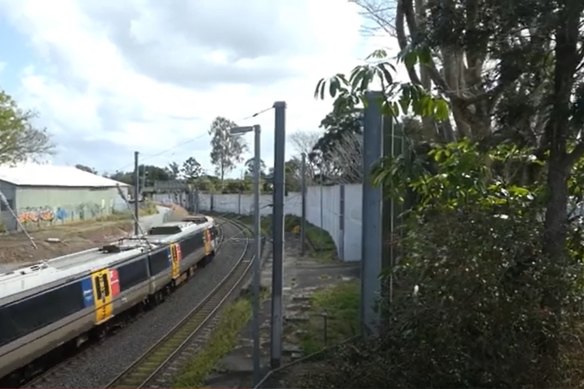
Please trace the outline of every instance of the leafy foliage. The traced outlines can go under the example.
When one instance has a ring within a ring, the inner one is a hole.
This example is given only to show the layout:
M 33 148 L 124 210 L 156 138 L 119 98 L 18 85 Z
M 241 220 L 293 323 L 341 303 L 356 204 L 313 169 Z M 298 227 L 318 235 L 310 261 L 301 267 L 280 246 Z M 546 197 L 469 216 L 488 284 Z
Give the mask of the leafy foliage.
M 392 301 L 381 301 L 389 321 L 381 339 L 362 347 L 348 346 L 331 364 L 330 371 L 310 377 L 310 387 L 382 387 L 391 381 L 393 387 L 548 387 L 570 386 L 582 379 L 581 371 L 568 364 L 569 359 L 557 357 L 551 365 L 545 347 L 551 337 L 560 345 L 560 356 L 573 355 L 574 346 L 584 338 L 579 324 L 583 321 L 582 301 L 584 281 L 582 233 L 581 224 L 574 220 L 568 242 L 571 254 L 566 264 L 550 262 L 543 248 L 543 208 L 546 192 L 542 180 L 523 186 L 517 184 L 517 177 L 509 173 L 516 163 L 541 163 L 532 154 L 533 150 L 503 144 L 493 150 L 485 150 L 468 140 L 435 147 L 428 152 L 412 157 L 389 158 L 380 163 L 375 173 L 377 182 L 391 195 L 405 201 L 404 192 L 415 199 L 409 211 L 402 215 L 403 229 L 392 241 L 399 253 L 397 265 L 385 271 L 383 277 L 395 281 Z M 561 311 L 556 313 L 543 304 L 551 289 L 559 292 Z M 572 193 L 577 197 L 583 190 L 572 184 Z
M 169 174 L 167 170 L 153 165 L 138 165 L 138 171 L 140 180 L 144 179 L 144 186 L 148 187 L 153 186 L 156 181 L 168 181 L 170 178 Z M 118 171 L 111 175 L 110 174 L 110 178 L 130 185 L 134 185 L 135 179 L 135 175 L 134 171 Z
M 199 162 L 193 157 L 189 157 L 182 165 L 181 172 L 187 181 L 192 181 L 201 176 L 203 172 L 203 170 Z
M 248 176 L 253 179 L 254 175 L 255 167 L 255 159 L 253 158 L 249 158 L 245 163 L 246 173 L 245 171 L 246 176 Z M 260 177 L 264 177 L 266 168 L 265 162 L 261 159 L 260 160 Z
M 177 162 L 172 162 L 164 169 L 168 172 L 169 179 L 173 180 L 177 179 L 181 171 L 181 168 Z
M 76 164 L 75 167 L 80 170 L 94 174 L 98 174 L 98 173 L 95 169 L 88 166 L 87 166 L 80 164 Z
M 15 101 L 5 91 L 0 91 L 0 164 L 11 164 L 26 161 L 30 159 L 34 160 L 44 155 L 53 154 L 54 148 L 46 131 L 37 129 L 32 124 L 32 120 L 35 116 L 34 112 L 24 111 L 18 107 Z
M 241 154 L 248 148 L 242 138 L 237 136 L 232 136 L 229 132 L 230 129 L 237 126 L 234 122 L 222 117 L 217 117 L 212 123 L 208 133 L 212 135 L 211 145 L 212 147 L 211 155 L 211 161 L 216 167 L 216 173 L 220 175 L 221 182 L 223 182 L 225 174 L 233 169 L 237 163 L 241 162 L 242 158 Z
M 416 115 L 444 120 L 448 119 L 448 104 L 443 98 L 433 96 L 420 85 L 394 82 L 392 74 L 396 69 L 387 61 L 388 55 L 385 50 L 377 50 L 368 56 L 369 63 L 356 66 L 347 78 L 344 74 L 338 74 L 328 79 L 322 79 L 318 81 L 314 94 L 316 98 L 324 99 L 327 92 L 334 99 L 334 114 L 342 117 L 348 113 L 358 112 L 367 103 L 366 94 L 371 84 L 378 82 L 381 87 L 381 107 L 384 114 L 392 117 L 412 112 Z

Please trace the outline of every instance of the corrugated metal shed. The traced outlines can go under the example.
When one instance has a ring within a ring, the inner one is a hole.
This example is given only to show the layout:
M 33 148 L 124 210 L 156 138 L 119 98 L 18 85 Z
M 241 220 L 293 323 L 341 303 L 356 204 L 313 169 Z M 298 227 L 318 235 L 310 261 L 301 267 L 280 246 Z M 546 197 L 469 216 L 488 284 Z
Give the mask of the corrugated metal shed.
M 77 187 L 100 188 L 115 187 L 119 185 L 126 188 L 130 185 L 81 170 L 71 166 L 63 166 L 32 164 L 9 166 L 0 166 L 0 180 L 18 186 L 53 187 Z

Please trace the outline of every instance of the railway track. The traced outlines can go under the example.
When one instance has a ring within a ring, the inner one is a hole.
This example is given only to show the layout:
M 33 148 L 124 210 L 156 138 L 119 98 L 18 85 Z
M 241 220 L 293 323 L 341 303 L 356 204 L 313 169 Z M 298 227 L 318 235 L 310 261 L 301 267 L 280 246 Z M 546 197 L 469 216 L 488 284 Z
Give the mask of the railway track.
M 27 382 L 23 383 L 21 387 L 32 388 L 43 388 L 51 386 L 63 386 L 62 382 L 69 381 L 71 376 L 77 374 L 83 374 L 79 370 L 80 366 L 94 358 L 96 350 L 101 346 L 101 342 L 93 342 L 77 352 L 40 373 Z M 243 226 L 235 221 L 225 220 L 219 223 L 219 242 L 216 254 L 222 253 L 226 241 L 238 239 L 244 231 L 248 231 L 247 227 Z M 233 237 L 226 237 L 223 225 L 227 223 L 237 227 L 238 231 Z M 133 324 L 131 323 L 138 320 L 144 315 L 139 313 L 127 321 L 128 326 Z M 243 258 L 248 248 L 246 243 L 240 258 Z M 205 300 L 209 299 L 208 295 Z
M 163 337 L 115 378 L 107 384 L 104 388 L 142 388 L 153 382 L 155 377 L 180 354 L 182 350 L 188 348 L 189 342 L 200 333 L 205 326 L 215 315 L 246 277 L 252 265 L 252 259 L 249 255 L 250 249 L 249 241 L 245 239 L 245 247 L 235 266 L 212 291 L 175 326 Z M 230 223 L 237 225 L 243 234 L 250 234 L 249 227 L 231 220 Z M 236 236 L 230 239 L 237 239 Z

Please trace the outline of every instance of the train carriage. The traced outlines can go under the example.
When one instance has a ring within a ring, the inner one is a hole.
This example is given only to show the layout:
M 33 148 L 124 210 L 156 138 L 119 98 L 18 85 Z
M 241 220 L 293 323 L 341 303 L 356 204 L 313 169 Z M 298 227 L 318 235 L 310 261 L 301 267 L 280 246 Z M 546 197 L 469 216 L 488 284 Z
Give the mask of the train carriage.
M 10 375 L 26 379 L 35 371 L 35 363 L 42 364 L 42 357 L 51 351 L 66 345 L 78 346 L 86 340 L 92 331 L 97 333 L 106 328 L 111 319 L 142 303 L 158 303 L 162 294 L 176 285 L 178 280 L 191 272 L 197 264 L 206 263 L 214 254 L 217 231 L 213 218 L 207 218 L 205 223 L 188 222 L 168 223 L 153 227 L 145 237 L 133 237 L 102 247 L 60 257 L 38 265 L 12 272 L 0 274 L 0 378 Z

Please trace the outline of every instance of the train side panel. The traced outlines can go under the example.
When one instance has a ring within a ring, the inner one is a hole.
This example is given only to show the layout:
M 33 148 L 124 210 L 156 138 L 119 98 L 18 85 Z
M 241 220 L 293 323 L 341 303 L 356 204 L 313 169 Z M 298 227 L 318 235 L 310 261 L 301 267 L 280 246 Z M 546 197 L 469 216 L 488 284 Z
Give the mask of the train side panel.
M 68 341 L 72 340 L 90 330 L 94 326 L 95 316 L 93 296 L 84 293 L 91 281 L 88 277 L 87 279 L 59 287 L 47 292 L 28 299 L 0 308 L 0 378 L 21 367 Z
M 171 261 L 172 261 L 169 246 L 164 248 L 150 253 L 148 257 L 148 262 L 150 279 L 149 288 L 149 294 L 152 295 L 159 291 L 172 280 L 171 269 Z
M 148 262 L 148 256 L 144 255 L 134 260 L 129 261 L 110 270 L 110 274 L 117 279 L 118 291 L 113 290 L 112 293 L 115 297 L 113 303 L 113 309 L 114 315 L 119 314 L 132 307 L 144 301 L 148 296 L 150 288 Z M 112 280 L 112 289 L 117 285 Z

